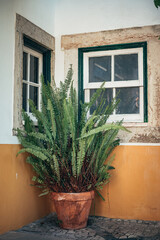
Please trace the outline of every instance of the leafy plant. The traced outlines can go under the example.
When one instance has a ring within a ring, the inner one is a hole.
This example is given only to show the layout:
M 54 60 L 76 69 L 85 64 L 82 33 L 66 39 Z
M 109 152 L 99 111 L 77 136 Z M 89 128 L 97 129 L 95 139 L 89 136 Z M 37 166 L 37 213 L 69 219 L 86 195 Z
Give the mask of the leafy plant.
M 160 0 L 154 0 L 154 4 L 157 9 L 160 5 Z
M 42 195 L 48 194 L 50 191 L 57 192 L 81 192 L 99 189 L 108 182 L 110 177 L 109 170 L 114 169 L 111 164 L 115 156 L 109 157 L 114 148 L 119 144 L 119 139 L 117 137 L 119 130 L 127 130 L 122 126 L 122 122 L 112 123 L 106 123 L 106 122 L 110 115 L 117 106 L 118 102 L 116 99 L 113 99 L 112 104 L 104 108 L 103 92 L 104 92 L 103 86 L 95 93 L 89 103 L 81 103 L 79 114 L 78 109 L 77 94 L 73 86 L 72 76 L 73 72 L 71 67 L 63 84 L 61 81 L 59 89 L 55 84 L 53 88 L 48 84 L 47 86 L 42 79 L 42 92 L 41 111 L 38 111 L 32 101 L 29 102 L 32 113 L 37 120 L 37 126 L 35 126 L 33 122 L 24 110 L 22 113 L 24 121 L 24 129 L 16 129 L 18 138 L 23 147 L 18 154 L 25 152 L 31 153 L 26 160 L 29 164 L 31 164 L 36 174 L 33 178 L 34 185 L 42 189 Z M 88 119 L 87 114 L 90 108 L 95 102 L 97 98 L 101 99 L 99 106 Z

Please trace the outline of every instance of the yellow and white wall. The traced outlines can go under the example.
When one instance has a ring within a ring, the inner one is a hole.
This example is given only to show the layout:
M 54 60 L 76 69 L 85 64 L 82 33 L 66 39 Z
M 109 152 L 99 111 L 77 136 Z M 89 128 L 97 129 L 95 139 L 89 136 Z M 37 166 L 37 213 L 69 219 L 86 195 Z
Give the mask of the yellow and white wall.
M 117 44 L 140 42 L 147 41 L 147 47 L 148 97 L 148 123 L 129 123 L 125 125 L 131 130 L 131 134 L 121 133 L 121 145 L 115 149 L 116 157 L 114 163 L 116 169 L 112 173 L 111 181 L 109 185 L 104 187 L 102 194 L 106 200 L 104 203 L 97 195 L 96 200 L 95 211 L 96 215 L 116 218 L 133 219 L 160 220 L 160 191 L 159 184 L 160 176 L 159 172 L 160 168 L 160 95 L 160 70 L 159 66 L 160 58 L 160 42 L 157 37 L 160 36 L 160 9 L 156 9 L 152 1 L 148 0 L 135 1 L 119 0 L 83 1 L 79 1 L 69 0 L 56 2 L 55 20 L 56 18 L 55 31 L 56 42 L 55 51 L 55 78 L 58 83 L 67 72 L 70 63 L 73 65 L 75 85 L 78 86 L 78 48 Z M 64 62 L 64 73 L 61 67 Z
M 122 135 L 122 144 L 115 150 L 116 156 L 114 163 L 116 169 L 112 174 L 111 183 L 105 187 L 102 193 L 106 199 L 106 203 L 96 197 L 96 214 L 98 215 L 116 218 L 133 219 L 160 220 L 160 190 L 159 186 L 160 178 L 160 144 L 159 139 L 160 125 L 159 121 L 160 117 L 160 104 L 159 100 L 160 86 L 160 71 L 158 65 L 160 61 L 160 41 L 157 39 L 160 34 L 160 10 L 155 8 L 152 0 L 137 0 L 133 1 L 123 0 L 45 0 L 27 0 L 0 0 L 0 29 L 1 33 L 0 44 L 0 130 L 0 233 L 19 228 L 23 225 L 48 214 L 52 210 L 48 198 L 38 198 L 38 190 L 30 186 L 32 173 L 30 168 L 25 162 L 25 156 L 15 157 L 20 146 L 16 137 L 12 135 L 13 121 L 14 78 L 15 54 L 15 28 L 16 12 L 55 37 L 55 79 L 58 84 L 60 80 L 63 80 L 69 66 L 69 64 L 73 64 L 75 83 L 77 86 L 78 76 L 78 48 L 84 46 L 93 46 L 123 43 L 141 41 L 147 41 L 149 45 L 148 55 L 149 59 L 148 72 L 148 118 L 149 122 L 141 125 L 131 125 L 128 127 L 132 130 L 132 134 L 127 136 Z
M 35 188 L 30 186 L 32 175 L 31 169 L 25 162 L 25 156 L 21 155 L 17 159 L 16 155 L 20 147 L 16 136 L 13 136 L 13 130 L 14 88 L 15 46 L 15 37 L 16 13 L 31 21 L 33 23 L 53 36 L 54 30 L 54 1 L 50 0 L 46 1 L 42 0 L 27 0 L 29 1 L 21 0 L 0 0 L 0 76 L 0 233 L 15 229 L 44 216 L 50 213 L 51 209 L 47 198 L 41 197 L 43 198 L 38 197 L 39 193 Z

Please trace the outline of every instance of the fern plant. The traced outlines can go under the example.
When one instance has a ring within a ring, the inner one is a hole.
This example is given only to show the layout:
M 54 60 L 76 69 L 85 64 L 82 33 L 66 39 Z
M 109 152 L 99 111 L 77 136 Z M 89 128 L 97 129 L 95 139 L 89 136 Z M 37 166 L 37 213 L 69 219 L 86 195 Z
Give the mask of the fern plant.
M 31 164 L 35 173 L 33 177 L 34 185 L 42 189 L 42 196 L 51 192 L 82 192 L 99 189 L 109 181 L 110 174 L 109 170 L 113 169 L 111 164 L 115 156 L 110 157 L 111 152 L 119 143 L 117 136 L 119 130 L 127 130 L 122 126 L 122 122 L 112 123 L 107 123 L 107 120 L 112 112 L 117 107 L 118 101 L 113 99 L 112 104 L 104 107 L 103 91 L 104 92 L 103 86 L 94 94 L 89 103 L 80 103 L 80 111 L 78 111 L 77 93 L 73 86 L 72 76 L 73 72 L 71 67 L 63 84 L 61 81 L 59 89 L 54 83 L 53 89 L 49 84 L 47 86 L 42 79 L 42 92 L 41 111 L 38 111 L 32 101 L 29 102 L 31 111 L 37 121 L 36 127 L 33 122 L 24 110 L 22 113 L 24 121 L 24 129 L 16 129 L 19 141 L 23 147 L 18 154 L 25 152 L 30 153 L 26 160 L 30 164 Z M 99 106 L 88 119 L 87 117 L 88 111 L 98 98 L 101 99 Z

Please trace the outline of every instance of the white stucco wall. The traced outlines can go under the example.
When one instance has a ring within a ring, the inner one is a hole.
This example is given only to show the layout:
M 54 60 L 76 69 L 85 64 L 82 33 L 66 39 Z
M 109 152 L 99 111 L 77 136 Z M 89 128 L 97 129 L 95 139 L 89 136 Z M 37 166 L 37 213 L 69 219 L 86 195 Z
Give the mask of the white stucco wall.
M 99 0 L 56 0 L 55 23 L 55 35 L 71 34 L 76 33 L 92 32 L 130 27 L 135 26 L 140 26 L 151 25 L 160 23 L 160 10 L 157 10 L 154 5 L 153 0 Z
M 54 0 L 0 0 L 0 61 L 0 120 L 0 144 L 18 143 L 17 138 L 12 136 L 13 118 L 13 102 L 14 80 L 14 59 L 15 37 L 15 21 L 16 13 L 18 13 L 43 29 L 47 32 L 53 35 L 54 29 Z
M 70 34 L 90 32 L 94 32 L 106 30 L 118 29 L 131 27 L 151 25 L 160 24 L 160 9 L 156 9 L 154 5 L 153 0 L 108 0 L 56 0 L 55 21 L 55 27 L 56 47 L 55 45 L 56 52 L 55 59 L 56 57 L 55 74 L 55 78 L 57 82 L 58 82 L 64 78 L 64 71 L 63 64 L 64 60 L 63 51 L 61 51 L 61 47 L 60 38 L 61 35 Z

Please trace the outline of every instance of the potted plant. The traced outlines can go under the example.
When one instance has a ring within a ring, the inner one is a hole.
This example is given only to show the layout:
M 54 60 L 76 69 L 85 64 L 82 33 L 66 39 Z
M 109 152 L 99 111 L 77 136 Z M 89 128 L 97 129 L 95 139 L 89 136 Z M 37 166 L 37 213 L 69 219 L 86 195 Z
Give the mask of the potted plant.
M 30 99 L 30 109 L 37 122 L 36 126 L 27 114 L 23 110 L 24 129 L 16 129 L 18 138 L 23 148 L 19 152 L 18 154 L 25 152 L 31 153 L 26 160 L 32 166 L 35 173 L 33 177 L 34 185 L 42 189 L 42 195 L 50 193 L 54 201 L 56 210 L 60 224 L 63 228 L 74 229 L 82 228 L 86 226 L 92 199 L 94 198 L 94 190 L 99 193 L 98 189 L 101 189 L 104 184 L 108 183 L 110 175 L 108 171 L 114 168 L 111 166 L 114 156 L 110 157 L 111 152 L 119 143 L 117 136 L 119 130 L 127 130 L 122 126 L 122 122 L 112 123 L 107 123 L 107 119 L 116 107 L 118 103 L 114 98 L 110 106 L 104 107 L 104 101 L 102 96 L 104 91 L 103 87 L 96 92 L 89 103 L 81 103 L 80 109 L 78 109 L 77 95 L 76 91 L 73 87 L 72 74 L 72 68 L 70 68 L 64 83 L 60 82 L 60 87 L 45 85 L 42 79 L 41 107 L 41 111 L 37 110 L 33 102 Z M 97 109 L 87 119 L 87 114 L 91 106 L 95 103 L 98 98 L 100 103 Z

